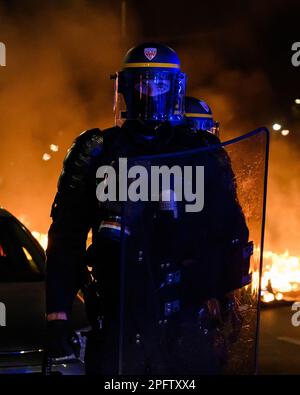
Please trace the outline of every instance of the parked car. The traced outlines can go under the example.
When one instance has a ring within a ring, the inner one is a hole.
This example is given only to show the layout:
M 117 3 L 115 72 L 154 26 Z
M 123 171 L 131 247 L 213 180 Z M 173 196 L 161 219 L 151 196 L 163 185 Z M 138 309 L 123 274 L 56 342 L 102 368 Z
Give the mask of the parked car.
M 0 314 L 0 349 L 0 374 L 7 373 L 41 373 L 45 327 L 45 251 L 27 228 L 15 217 L 0 207 L 0 301 L 1 305 Z M 77 298 L 74 306 L 72 319 L 74 328 L 79 335 L 82 346 L 81 357 L 77 361 L 60 362 L 53 364 L 53 370 L 65 374 L 83 374 L 84 337 L 82 333 L 88 326 L 85 316 L 83 301 Z

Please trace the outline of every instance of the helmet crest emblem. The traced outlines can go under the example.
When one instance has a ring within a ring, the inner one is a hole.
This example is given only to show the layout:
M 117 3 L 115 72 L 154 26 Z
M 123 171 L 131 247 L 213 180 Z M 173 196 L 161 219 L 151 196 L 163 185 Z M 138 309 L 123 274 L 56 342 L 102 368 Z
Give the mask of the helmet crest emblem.
M 157 48 L 144 48 L 144 55 L 145 55 L 147 59 L 151 61 L 157 54 Z

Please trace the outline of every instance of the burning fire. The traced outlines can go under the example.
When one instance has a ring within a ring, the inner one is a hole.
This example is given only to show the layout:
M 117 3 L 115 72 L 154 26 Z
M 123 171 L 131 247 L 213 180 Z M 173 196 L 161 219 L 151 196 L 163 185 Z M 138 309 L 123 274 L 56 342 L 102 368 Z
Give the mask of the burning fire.
M 264 257 L 263 273 L 261 285 L 262 291 L 262 300 L 267 303 L 276 300 L 283 300 L 292 301 L 300 298 L 300 257 L 289 255 L 288 250 L 282 254 L 277 254 L 271 251 L 265 251 L 263 255 Z
M 300 257 L 290 255 L 288 251 L 284 252 L 282 255 L 268 250 L 263 253 L 264 260 L 263 271 L 261 282 L 261 296 L 263 302 L 268 303 L 277 300 L 293 301 L 300 298 Z M 46 251 L 48 240 L 47 235 L 33 230 L 32 234 Z M 259 282 L 258 273 L 254 271 L 253 276 L 252 288 L 253 286 L 257 292 Z

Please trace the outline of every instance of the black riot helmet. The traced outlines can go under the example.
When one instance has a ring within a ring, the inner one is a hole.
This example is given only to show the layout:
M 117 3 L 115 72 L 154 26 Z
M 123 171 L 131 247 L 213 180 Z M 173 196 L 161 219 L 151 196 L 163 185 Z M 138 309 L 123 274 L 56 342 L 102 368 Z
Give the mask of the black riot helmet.
M 185 116 L 189 126 L 193 131 L 205 130 L 219 137 L 219 123 L 213 120 L 213 115 L 211 109 L 205 101 L 197 99 L 193 97 L 188 97 L 188 95 L 185 99 Z
M 114 108 L 116 123 L 120 125 L 124 120 L 138 120 L 148 124 L 159 124 L 165 121 L 175 124 L 181 122 L 184 118 L 184 99 L 185 95 L 186 75 L 180 71 L 180 62 L 177 54 L 173 49 L 165 45 L 154 43 L 145 43 L 132 48 L 127 53 L 124 59 L 122 70 L 115 74 L 115 102 Z

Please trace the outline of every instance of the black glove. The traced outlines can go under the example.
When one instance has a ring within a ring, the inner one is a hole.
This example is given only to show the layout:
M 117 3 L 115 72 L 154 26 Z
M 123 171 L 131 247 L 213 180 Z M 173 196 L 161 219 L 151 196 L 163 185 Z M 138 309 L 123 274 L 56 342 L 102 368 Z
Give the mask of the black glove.
M 68 320 L 53 320 L 47 322 L 46 339 L 46 345 L 45 350 L 48 357 L 53 358 L 57 358 L 66 357 L 74 354 L 77 359 L 80 354 L 80 344 L 79 337 L 71 327 Z

